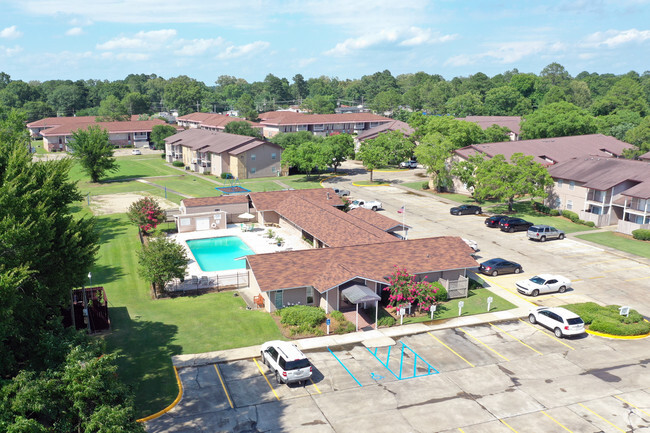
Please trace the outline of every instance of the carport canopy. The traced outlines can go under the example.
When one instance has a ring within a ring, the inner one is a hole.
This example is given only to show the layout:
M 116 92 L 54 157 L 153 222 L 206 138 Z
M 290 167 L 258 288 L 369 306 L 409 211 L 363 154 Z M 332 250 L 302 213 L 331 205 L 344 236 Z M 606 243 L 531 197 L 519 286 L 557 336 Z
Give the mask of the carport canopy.
M 374 302 L 378 301 L 382 298 L 371 290 L 371 289 L 364 285 L 357 284 L 344 289 L 341 293 L 349 302 L 353 304 L 357 304 L 367 302 Z
M 341 291 L 341 294 L 350 302 L 356 306 L 356 329 L 358 332 L 358 303 L 375 302 L 375 330 L 377 327 L 378 301 L 382 298 L 365 285 L 356 284 Z

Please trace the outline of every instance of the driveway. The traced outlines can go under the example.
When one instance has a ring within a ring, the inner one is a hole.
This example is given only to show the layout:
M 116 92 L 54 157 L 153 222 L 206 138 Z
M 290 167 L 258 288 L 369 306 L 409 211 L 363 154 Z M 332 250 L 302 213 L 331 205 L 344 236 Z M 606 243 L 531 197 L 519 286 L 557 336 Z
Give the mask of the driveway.
M 368 348 L 359 344 L 306 351 L 314 370 L 311 383 L 305 386 L 276 384 L 259 357 L 179 369 L 185 393 L 179 404 L 164 416 L 146 423 L 149 432 L 425 432 L 571 432 L 595 432 L 646 431 L 650 414 L 650 375 L 646 374 L 650 340 L 611 340 L 590 336 L 558 340 L 546 329 L 522 320 L 438 330 L 403 338 L 391 347 Z
M 525 232 L 506 233 L 494 228 L 488 228 L 483 224 L 487 215 L 473 215 L 451 216 L 448 209 L 456 204 L 447 200 L 424 193 L 419 194 L 398 185 L 403 182 L 426 181 L 423 168 L 400 172 L 376 172 L 374 176 L 390 182 L 391 186 L 365 187 L 356 187 L 351 182 L 368 179 L 368 174 L 356 174 L 341 176 L 331 180 L 341 187 L 351 190 L 351 197 L 382 201 L 384 208 L 380 213 L 413 227 L 409 232 L 409 238 L 420 238 L 434 236 L 459 236 L 477 241 L 480 249 L 476 256 L 478 262 L 497 257 L 513 260 L 523 265 L 525 271 L 523 275 L 509 277 L 485 278 L 490 284 L 497 283 L 514 292 L 514 282 L 519 279 L 528 278 L 539 273 L 556 273 L 573 280 L 573 290 L 566 293 L 541 296 L 534 301 L 541 305 L 561 305 L 566 303 L 592 301 L 605 304 L 629 305 L 646 316 L 650 316 L 650 297 L 646 296 L 650 288 L 650 260 L 610 249 L 600 247 L 575 239 L 554 240 L 541 243 L 528 240 Z M 396 212 L 403 205 L 407 209 L 403 215 Z M 356 167 L 352 161 L 349 167 Z M 359 170 L 350 170 L 355 173 Z

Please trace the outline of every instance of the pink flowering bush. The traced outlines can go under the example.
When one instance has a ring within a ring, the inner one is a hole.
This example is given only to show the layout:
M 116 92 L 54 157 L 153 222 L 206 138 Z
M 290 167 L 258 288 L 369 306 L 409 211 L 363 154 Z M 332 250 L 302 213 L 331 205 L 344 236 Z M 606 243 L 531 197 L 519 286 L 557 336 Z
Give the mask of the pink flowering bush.
M 137 225 L 143 234 L 147 234 L 154 230 L 165 218 L 165 213 L 155 199 L 151 197 L 145 197 L 138 200 L 130 205 L 127 214 L 131 222 Z
M 383 289 L 390 292 L 389 298 L 389 305 L 396 306 L 409 303 L 424 311 L 428 311 L 432 305 L 437 304 L 435 295 L 438 290 L 435 285 L 424 280 L 418 281 L 404 269 L 400 269 L 395 265 L 395 271 L 389 276 L 388 281 L 390 285 Z

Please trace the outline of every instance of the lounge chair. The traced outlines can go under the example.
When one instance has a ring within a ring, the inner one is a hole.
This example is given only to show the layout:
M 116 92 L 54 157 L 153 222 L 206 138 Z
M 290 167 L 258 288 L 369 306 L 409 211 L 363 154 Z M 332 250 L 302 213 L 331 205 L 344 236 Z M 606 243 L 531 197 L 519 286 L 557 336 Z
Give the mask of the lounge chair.
M 198 287 L 199 281 L 197 276 L 196 275 L 192 275 L 191 278 L 191 283 L 197 287 Z
M 207 276 L 201 276 L 198 283 L 199 285 L 199 287 L 208 287 L 209 285 L 209 280 Z

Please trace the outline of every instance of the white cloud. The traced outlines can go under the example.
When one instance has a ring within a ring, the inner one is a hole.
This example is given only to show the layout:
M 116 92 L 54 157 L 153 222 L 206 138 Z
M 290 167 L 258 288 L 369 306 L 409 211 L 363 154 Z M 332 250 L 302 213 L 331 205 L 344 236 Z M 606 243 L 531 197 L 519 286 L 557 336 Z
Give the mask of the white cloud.
M 587 36 L 584 41 L 583 45 L 589 47 L 600 47 L 605 46 L 612 48 L 624 44 L 637 42 L 636 43 L 644 42 L 650 38 L 650 30 L 644 30 L 631 29 L 627 30 L 608 30 L 604 32 L 596 32 Z
M 297 64 L 299 68 L 303 68 L 311 64 L 312 64 L 318 60 L 316 57 L 312 57 L 310 58 L 302 59 L 298 60 Z
M 6 28 L 0 31 L 0 38 L 10 39 L 14 39 L 19 37 L 22 36 L 22 32 L 18 31 L 16 26 L 15 25 Z
M 452 66 L 457 67 L 475 64 L 480 61 L 490 58 L 499 63 L 508 64 L 521 61 L 523 58 L 535 55 L 541 56 L 552 54 L 557 55 L 557 53 L 566 49 L 565 45 L 561 43 L 550 43 L 543 41 L 521 41 L 519 42 L 509 42 L 498 44 L 493 48 L 483 52 L 474 54 L 461 54 L 451 57 L 444 62 L 444 66 Z
M 220 37 L 216 38 L 210 39 L 204 39 L 180 40 L 174 43 L 180 48 L 174 51 L 174 54 L 184 56 L 195 56 L 202 55 L 211 48 L 217 47 L 223 45 L 225 41 Z
M 206 23 L 217 24 L 232 27 L 245 27 L 257 26 L 267 18 L 270 11 L 277 7 L 271 0 L 238 0 L 234 2 L 222 2 L 210 4 L 202 0 L 185 0 L 180 3 L 176 0 L 95 0 L 91 1 L 83 0 L 22 0 L 15 5 L 31 15 L 60 16 L 69 16 L 80 24 L 90 21 L 139 24 L 152 23 Z
M 239 46 L 231 45 L 229 46 L 216 57 L 219 59 L 231 59 L 246 56 L 248 56 L 266 49 L 270 46 L 270 43 L 265 41 L 256 41 L 249 44 Z
M 137 61 L 147 61 L 151 58 L 151 54 L 137 53 L 122 53 L 104 52 L 100 55 L 102 59 L 112 60 L 116 60 Z
M 118 37 L 96 46 L 100 50 L 114 50 L 118 49 L 133 50 L 152 50 L 162 48 L 167 42 L 171 38 L 175 37 L 177 33 L 175 29 L 162 29 L 164 30 L 146 31 L 141 31 L 137 33 L 132 37 Z
M 416 46 L 426 44 L 447 42 L 455 39 L 456 35 L 441 35 L 436 34 L 430 29 L 424 29 L 417 27 L 404 28 L 383 30 L 366 34 L 355 38 L 350 38 L 338 44 L 333 48 L 323 53 L 332 56 L 344 56 L 352 54 L 357 51 L 374 46 L 384 44 L 395 44 L 399 46 Z
M 1 54 L 7 57 L 10 57 L 24 50 L 19 46 L 10 47 L 7 47 L 0 45 L 0 54 Z
M 84 34 L 84 32 L 82 28 L 80 27 L 75 27 L 71 28 L 65 32 L 65 35 L 70 36 L 78 36 Z

